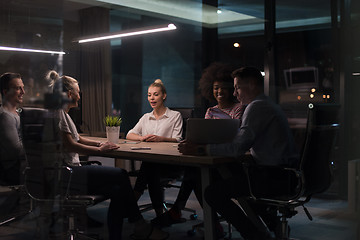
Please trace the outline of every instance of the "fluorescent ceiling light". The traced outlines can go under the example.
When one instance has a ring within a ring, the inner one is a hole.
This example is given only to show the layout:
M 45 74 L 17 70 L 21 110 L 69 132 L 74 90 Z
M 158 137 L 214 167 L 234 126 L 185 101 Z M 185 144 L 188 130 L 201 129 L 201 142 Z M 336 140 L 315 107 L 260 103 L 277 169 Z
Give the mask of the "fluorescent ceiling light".
M 112 39 L 138 35 L 146 34 L 151 33 L 167 31 L 175 30 L 176 26 L 173 24 L 169 24 L 165 26 L 159 26 L 150 28 L 142 28 L 134 29 L 130 31 L 124 31 L 111 33 L 107 34 L 92 36 L 87 37 L 83 39 L 77 40 L 79 43 L 83 43 L 97 41 Z
M 53 54 L 57 54 L 61 55 L 66 54 L 65 52 L 61 51 L 50 51 L 46 50 L 32 49 L 20 48 L 10 47 L 0 46 L 0 50 L 5 51 L 16 51 L 25 52 L 42 53 Z

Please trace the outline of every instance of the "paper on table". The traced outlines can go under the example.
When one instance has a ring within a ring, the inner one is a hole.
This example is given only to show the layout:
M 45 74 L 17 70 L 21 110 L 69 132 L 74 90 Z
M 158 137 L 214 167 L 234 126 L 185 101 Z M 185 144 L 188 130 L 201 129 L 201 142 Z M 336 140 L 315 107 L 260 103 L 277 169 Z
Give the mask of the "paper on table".
M 151 147 L 131 147 L 131 150 L 151 150 Z
M 141 142 L 139 141 L 131 141 L 125 140 L 124 143 L 129 144 L 137 144 Z

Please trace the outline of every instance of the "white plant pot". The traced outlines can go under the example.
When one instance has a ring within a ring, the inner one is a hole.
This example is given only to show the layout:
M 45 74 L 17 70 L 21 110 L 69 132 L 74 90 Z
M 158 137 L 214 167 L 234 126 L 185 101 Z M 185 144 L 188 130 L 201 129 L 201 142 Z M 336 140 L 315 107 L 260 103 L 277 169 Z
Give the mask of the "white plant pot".
M 107 141 L 113 143 L 118 144 L 119 140 L 119 138 L 120 126 L 114 127 L 112 127 L 106 126 L 106 129 Z

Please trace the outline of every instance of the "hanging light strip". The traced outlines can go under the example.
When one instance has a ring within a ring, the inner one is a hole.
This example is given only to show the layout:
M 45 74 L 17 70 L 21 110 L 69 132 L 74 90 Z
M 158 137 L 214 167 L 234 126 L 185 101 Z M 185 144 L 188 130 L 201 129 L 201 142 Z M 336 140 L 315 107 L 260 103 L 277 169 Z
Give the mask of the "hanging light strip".
M 66 54 L 65 52 L 61 51 L 50 51 L 46 50 L 32 49 L 20 48 L 10 47 L 0 46 L 0 50 L 3 51 L 14 51 L 27 52 L 40 53 L 53 54 L 57 54 L 62 55 Z
M 124 31 L 103 35 L 91 36 L 84 39 L 76 40 L 80 43 L 84 43 L 98 41 L 106 40 L 110 39 L 126 37 L 131 36 L 146 34 L 158 32 L 168 31 L 175 30 L 176 26 L 173 24 L 169 24 L 165 26 L 159 26 L 155 28 L 147 29 L 143 28 L 139 29 L 135 29 L 131 31 Z

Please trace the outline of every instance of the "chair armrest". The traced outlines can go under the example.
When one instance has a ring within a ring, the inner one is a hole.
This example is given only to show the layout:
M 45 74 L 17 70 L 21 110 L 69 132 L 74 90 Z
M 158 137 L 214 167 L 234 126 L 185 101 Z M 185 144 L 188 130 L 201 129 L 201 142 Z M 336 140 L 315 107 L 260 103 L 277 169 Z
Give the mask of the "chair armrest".
M 244 171 L 248 180 L 250 196 L 255 200 L 264 200 L 278 202 L 280 201 L 291 202 L 301 197 L 303 193 L 304 180 L 302 172 L 294 168 L 275 166 L 253 165 L 246 164 L 243 164 Z M 258 191 L 262 191 L 267 188 L 269 192 L 260 192 Z M 263 186 L 259 187 L 259 184 L 269 186 L 264 188 Z M 275 189 L 277 190 L 274 192 L 270 192 L 274 190 Z M 267 181 L 267 179 L 271 179 L 271 181 Z
M 72 176 L 73 171 L 71 167 L 66 166 L 54 167 L 45 167 L 37 166 L 35 167 L 27 167 L 24 172 L 25 174 L 25 187 L 26 191 L 31 198 L 38 201 L 46 201 L 53 200 L 57 197 L 66 198 L 69 196 Z
M 8 196 L 9 194 L 10 193 L 22 190 L 24 187 L 24 185 L 10 185 L 8 186 L 0 185 L 0 196 Z

